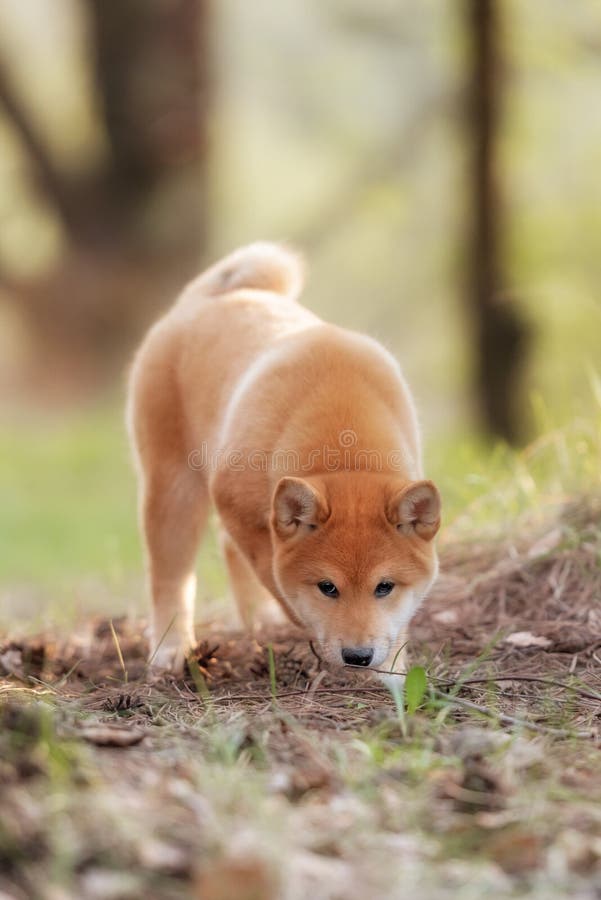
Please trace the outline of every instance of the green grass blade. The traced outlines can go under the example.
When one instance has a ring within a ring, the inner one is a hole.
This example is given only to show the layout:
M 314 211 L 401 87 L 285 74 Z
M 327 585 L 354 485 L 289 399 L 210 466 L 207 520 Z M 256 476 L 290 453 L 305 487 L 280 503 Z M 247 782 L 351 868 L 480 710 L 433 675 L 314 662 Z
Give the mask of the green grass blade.
M 413 715 L 422 702 L 427 690 L 427 677 L 424 668 L 420 666 L 413 666 L 407 674 L 405 681 L 405 695 L 408 714 Z
M 277 684 L 276 675 L 275 658 L 272 643 L 267 644 L 268 655 L 269 675 L 272 698 L 274 702 L 277 700 Z

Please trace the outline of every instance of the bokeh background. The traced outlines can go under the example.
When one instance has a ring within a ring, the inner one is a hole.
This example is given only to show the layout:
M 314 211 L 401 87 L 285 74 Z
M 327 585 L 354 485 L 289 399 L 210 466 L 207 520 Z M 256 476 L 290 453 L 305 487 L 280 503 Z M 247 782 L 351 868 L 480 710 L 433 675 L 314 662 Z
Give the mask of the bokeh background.
M 145 329 L 201 266 L 238 245 L 260 238 L 289 240 L 307 254 L 311 274 L 305 302 L 319 314 L 380 338 L 398 355 L 418 401 L 425 434 L 428 473 L 442 485 L 447 522 L 509 529 L 515 513 L 538 497 L 536 480 L 562 470 L 553 498 L 561 499 L 572 477 L 598 482 L 601 336 L 601 6 L 594 0 L 570 4 L 560 0 L 289 0 L 280 4 L 265 0 L 1 0 L 0 25 L 0 627 L 35 629 L 48 619 L 68 623 L 91 612 L 143 612 L 142 562 L 135 522 L 135 494 L 122 421 L 126 363 Z M 226 588 L 213 540 L 202 553 L 200 592 L 209 606 Z

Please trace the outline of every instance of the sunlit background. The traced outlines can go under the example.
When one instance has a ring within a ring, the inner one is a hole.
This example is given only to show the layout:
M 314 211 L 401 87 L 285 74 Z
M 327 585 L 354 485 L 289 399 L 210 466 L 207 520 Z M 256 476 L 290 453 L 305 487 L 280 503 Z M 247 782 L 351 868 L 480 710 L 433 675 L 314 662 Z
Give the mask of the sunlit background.
M 478 1 L 318 0 L 214 0 L 2 0 L 0 11 L 0 623 L 36 628 L 50 616 L 66 623 L 88 611 L 143 612 L 142 563 L 135 522 L 135 495 L 122 422 L 126 361 L 148 325 L 202 265 L 240 244 L 260 238 L 287 240 L 306 252 L 311 270 L 305 302 L 321 315 L 377 336 L 397 354 L 417 398 L 424 429 L 429 474 L 441 483 L 450 525 L 486 495 L 486 516 L 497 510 L 500 527 L 529 499 L 536 476 L 530 464 L 542 445 L 551 449 L 540 468 L 562 467 L 562 490 L 573 473 L 598 479 L 599 372 L 601 356 L 601 6 L 592 0 L 569 5 L 561 0 L 499 0 L 494 18 L 478 16 Z M 224 595 L 225 585 L 214 543 L 210 540 L 201 560 L 201 596 L 212 602 Z M 498 470 L 518 488 L 499 504 L 488 479 Z

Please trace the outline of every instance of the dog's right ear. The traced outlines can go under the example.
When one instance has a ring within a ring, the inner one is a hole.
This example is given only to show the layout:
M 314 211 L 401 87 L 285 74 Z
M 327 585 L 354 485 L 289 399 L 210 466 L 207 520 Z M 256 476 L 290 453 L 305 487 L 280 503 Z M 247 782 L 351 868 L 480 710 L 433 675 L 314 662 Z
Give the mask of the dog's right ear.
M 307 481 L 294 477 L 283 477 L 277 485 L 273 497 L 271 522 L 275 533 L 283 539 L 291 537 L 298 533 L 301 528 L 312 530 L 327 519 L 329 512 L 326 501 L 318 489 Z

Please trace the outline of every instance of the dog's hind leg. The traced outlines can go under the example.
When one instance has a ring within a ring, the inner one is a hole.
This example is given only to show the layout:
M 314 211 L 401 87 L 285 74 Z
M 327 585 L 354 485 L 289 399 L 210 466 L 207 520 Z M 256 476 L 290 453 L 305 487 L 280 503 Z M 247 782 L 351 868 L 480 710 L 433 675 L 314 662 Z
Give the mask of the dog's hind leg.
M 195 563 L 198 547 L 207 516 L 209 501 L 205 483 L 198 473 L 187 469 L 174 472 L 161 468 L 145 475 L 142 496 L 142 522 L 147 552 L 148 578 L 152 601 L 152 622 L 149 660 L 154 667 L 181 672 L 186 655 L 194 645 L 194 604 L 196 589 Z
M 146 551 L 147 574 L 152 603 L 151 630 L 149 659 L 154 667 L 181 671 L 186 655 L 194 643 L 195 562 L 198 548 L 208 513 L 209 499 L 205 473 L 189 466 L 189 443 L 173 359 L 178 357 L 179 346 L 170 333 L 161 328 L 152 332 L 136 358 L 131 372 L 127 420 L 139 485 L 139 515 Z

